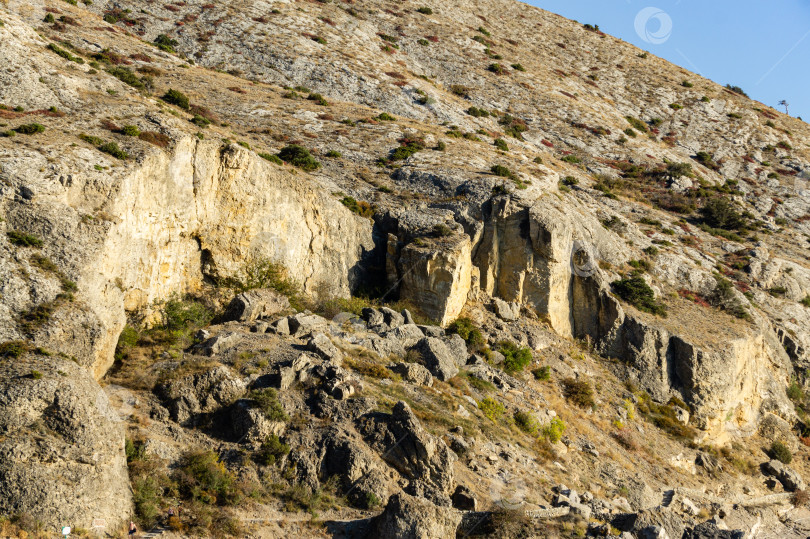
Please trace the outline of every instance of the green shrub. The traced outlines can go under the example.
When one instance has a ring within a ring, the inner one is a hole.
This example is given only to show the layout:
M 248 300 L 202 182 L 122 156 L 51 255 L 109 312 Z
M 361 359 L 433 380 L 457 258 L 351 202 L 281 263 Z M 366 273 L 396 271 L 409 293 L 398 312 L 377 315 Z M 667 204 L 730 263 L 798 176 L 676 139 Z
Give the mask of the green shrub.
M 484 344 L 484 339 L 478 327 L 473 322 L 470 318 L 462 317 L 457 319 L 448 326 L 446 330 L 448 334 L 457 334 L 464 339 L 467 345 L 469 350 L 479 350 Z
M 666 316 L 666 307 L 655 300 L 655 296 L 653 291 L 642 277 L 636 275 L 631 277 L 618 280 L 611 283 L 614 293 L 623 300 L 642 311 L 664 317 Z
M 683 109 L 683 106 L 677 103 L 673 103 L 669 105 L 670 108 L 677 111 Z
M 561 181 L 562 184 L 566 186 L 573 186 L 578 185 L 579 181 L 575 177 L 571 176 L 565 176 Z
M 174 474 L 181 494 L 188 498 L 196 500 L 208 505 L 234 505 L 241 500 L 236 478 L 224 465 L 220 460 L 217 454 L 211 451 L 203 451 L 199 452 L 190 452 L 183 456 L 181 467 Z
M 278 400 L 277 395 L 275 390 L 271 388 L 260 390 L 255 390 L 250 393 L 248 397 L 254 402 L 268 420 L 279 422 L 287 422 L 289 418 L 281 404 Z
M 416 10 L 417 12 L 422 14 L 429 15 L 433 14 L 433 10 L 429 7 L 421 7 Z
M 48 49 L 62 57 L 72 62 L 80 64 L 84 64 L 84 59 L 76 56 L 54 44 L 49 44 Z
M 741 95 L 745 97 L 749 97 L 747 93 L 740 88 L 739 86 L 727 84 L 725 88 L 737 94 Z
M 484 28 L 479 26 L 478 31 L 488 37 L 491 37 L 491 33 Z
M 802 299 L 800 303 L 806 307 L 810 308 L 810 295 L 809 295 Z
M 328 102 L 321 94 L 317 93 L 310 93 L 310 94 L 307 98 L 308 100 L 315 101 L 318 105 L 323 106 L 329 106 Z
M 542 428 L 542 434 L 549 442 L 556 443 L 560 441 L 566 429 L 566 426 L 563 420 L 558 417 L 553 417 L 547 425 Z
M 493 421 L 496 421 L 502 417 L 505 412 L 505 407 L 499 402 L 491 397 L 487 397 L 478 403 L 478 407 L 484 414 L 488 418 Z
M 487 110 L 478 108 L 474 106 L 472 106 L 466 110 L 467 114 L 474 117 L 489 117 L 490 113 Z
M 291 164 L 296 167 L 306 171 L 313 171 L 318 169 L 321 165 L 310 153 L 307 149 L 299 145 L 292 144 L 284 147 L 277 156 L 284 161 Z
M 505 358 L 503 363 L 505 372 L 512 374 L 523 371 L 531 362 L 533 358 L 530 348 L 525 347 L 521 348 L 509 340 L 498 343 L 497 349 Z
M 393 150 L 390 157 L 393 160 L 404 160 L 425 148 L 425 144 L 423 140 L 419 138 L 407 138 L 407 137 L 400 140 L 401 146 Z
M 505 69 L 504 68 L 501 64 L 497 63 L 493 63 L 488 66 L 488 71 L 492 72 L 499 75 L 505 73 Z
M 428 46 L 430 42 L 427 39 L 421 38 L 416 42 L 420 45 L 423 46 Z
M 804 398 L 804 394 L 801 387 L 796 380 L 793 380 L 787 389 L 786 393 L 788 397 L 792 400 L 796 401 L 800 401 Z
M 523 66 L 519 63 L 514 63 L 516 64 L 511 64 L 511 66 L 513 69 L 517 71 L 524 72 L 526 71 L 525 67 Z
M 684 80 L 681 85 L 686 88 L 690 88 L 694 87 L 694 84 L 686 80 Z
M 178 45 L 177 41 L 168 37 L 166 34 L 161 34 L 154 40 L 154 44 L 160 49 L 166 52 L 170 53 L 174 53 L 175 49 Z
M 282 265 L 265 258 L 249 258 L 236 274 L 218 282 L 217 285 L 232 288 L 237 293 L 262 288 L 270 288 L 286 296 L 292 300 L 298 295 L 299 289 L 298 285 L 289 278 L 286 268 Z
M 563 157 L 562 156 L 561 160 L 568 163 L 573 164 L 577 164 L 581 163 L 581 159 L 578 156 L 574 155 L 567 155 Z
M 504 166 L 500 165 L 493 165 L 490 170 L 495 175 L 501 177 L 506 177 L 512 179 L 516 178 L 516 176 L 511 170 Z
M 535 379 L 539 381 L 549 381 L 551 378 L 551 372 L 549 366 L 542 366 L 531 371 Z
M 103 140 L 99 137 L 88 135 L 83 133 L 79 135 L 78 134 L 78 138 L 95 146 L 99 146 L 103 144 Z
M 632 125 L 632 127 L 641 132 L 645 134 L 648 130 L 647 124 L 640 120 L 634 117 L 630 116 L 626 116 L 626 120 Z
M 271 434 L 268 438 L 263 441 L 259 450 L 254 455 L 254 460 L 258 463 L 267 466 L 273 465 L 282 457 L 289 453 L 290 449 L 289 445 L 281 442 L 277 435 Z
M 27 124 L 21 125 L 13 129 L 15 132 L 28 135 L 44 132 L 46 128 L 42 125 L 37 123 Z
M 39 238 L 34 235 L 29 234 L 16 230 L 11 230 L 6 233 L 9 242 L 15 246 L 26 247 L 35 247 L 37 248 L 42 247 L 43 243 Z
M 734 205 L 726 197 L 719 197 L 708 200 L 700 211 L 704 222 L 710 227 L 728 230 L 741 230 L 746 227 L 747 221 L 745 217 L 735 209 Z
M 8 341 L 6 342 L 0 343 L 0 358 L 8 358 L 15 359 L 20 357 L 29 351 L 29 344 L 24 341 Z
M 364 201 L 358 201 L 352 197 L 348 196 L 341 199 L 341 203 L 354 213 L 362 217 L 371 218 L 376 212 L 376 206 Z
M 385 112 L 380 113 L 375 119 L 376 119 L 380 121 L 396 121 L 395 117 Z
M 780 441 L 774 441 L 770 447 L 770 457 L 781 462 L 785 464 L 790 464 L 792 460 L 792 453 L 788 447 L 784 443 Z
M 212 311 L 199 301 L 189 298 L 181 299 L 177 297 L 173 297 L 168 300 L 162 305 L 161 314 L 162 327 L 167 330 L 173 331 L 180 330 L 186 330 L 205 326 L 213 319 L 213 315 Z
M 710 303 L 714 306 L 721 309 L 738 318 L 747 320 L 751 318 L 750 314 L 734 292 L 734 286 L 732 282 L 720 275 L 715 275 L 716 286 L 709 298 Z
M 201 128 L 205 128 L 209 126 L 211 122 L 206 118 L 196 113 L 190 121 L 190 122 L 196 125 Z
M 271 154 L 267 153 L 258 153 L 259 157 L 279 165 L 283 165 L 284 162 L 276 155 Z
M 335 150 L 328 150 L 330 151 L 326 152 L 325 156 L 331 158 L 338 158 L 343 157 L 341 153 Z
M 496 138 L 494 141 L 494 146 L 498 149 L 505 152 L 509 151 L 508 145 L 507 145 L 506 141 L 501 138 Z
M 33 379 L 38 380 L 42 378 L 44 376 L 43 375 L 40 371 L 34 370 L 32 370 L 30 374 L 30 377 Z
M 118 146 L 116 142 L 108 142 L 98 147 L 99 151 L 106 153 L 120 160 L 125 160 L 129 158 L 129 155 Z
M 109 69 L 107 72 L 121 81 L 130 86 L 140 90 L 145 88 L 144 82 L 140 79 L 127 67 L 118 66 Z
M 565 397 L 579 407 L 586 408 L 593 408 L 595 405 L 594 392 L 589 382 L 583 380 L 572 378 L 567 378 L 562 381 Z
M 190 105 L 188 97 L 181 92 L 170 88 L 162 98 L 165 102 L 179 107 L 185 110 L 190 110 Z
M 123 135 L 136 137 L 141 134 L 140 129 L 136 126 L 132 125 L 129 125 L 122 127 L 121 132 Z
M 535 437 L 539 435 L 541 427 L 539 422 L 531 412 L 516 411 L 513 416 L 515 424 L 518 428 L 530 436 Z

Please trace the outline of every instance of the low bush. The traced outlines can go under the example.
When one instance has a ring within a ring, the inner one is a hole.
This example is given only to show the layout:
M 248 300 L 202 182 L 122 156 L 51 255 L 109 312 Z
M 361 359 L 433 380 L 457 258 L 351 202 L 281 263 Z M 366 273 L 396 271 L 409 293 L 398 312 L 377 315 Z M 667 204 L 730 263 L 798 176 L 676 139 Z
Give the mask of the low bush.
M 15 246 L 26 247 L 33 247 L 37 248 L 42 247 L 43 243 L 39 238 L 34 235 L 25 233 L 17 230 L 11 230 L 6 233 L 9 242 Z
M 282 148 L 278 155 L 280 159 L 296 167 L 306 171 L 313 171 L 318 169 L 321 165 L 310 153 L 307 149 L 299 145 L 292 144 Z
M 137 89 L 141 90 L 145 89 L 145 83 L 127 67 L 118 66 L 107 70 L 108 73 L 128 85 Z
M 487 397 L 478 403 L 478 407 L 486 417 L 493 421 L 496 421 L 502 417 L 505 412 L 505 407 L 499 402 L 491 397 Z
M 15 132 L 28 135 L 40 133 L 45 131 L 45 127 L 43 125 L 36 123 L 27 124 L 21 125 L 13 129 Z
M 122 135 L 137 137 L 141 134 L 140 130 L 137 126 L 131 125 L 126 125 L 121 130 Z
M 9 341 L 0 343 L 0 358 L 8 358 L 15 359 L 20 357 L 29 351 L 29 345 L 26 341 Z
M 471 116 L 476 117 L 489 117 L 490 115 L 489 111 L 475 107 L 476 106 L 472 106 L 465 111 Z
M 253 457 L 256 462 L 263 465 L 268 466 L 274 465 L 277 461 L 289 453 L 290 449 L 289 445 L 281 442 L 277 435 L 271 434 L 268 438 L 263 441 L 259 449 L 254 455 Z
M 351 211 L 362 217 L 371 218 L 376 212 L 376 206 L 364 201 L 358 201 L 352 197 L 346 195 L 340 202 Z
M 259 157 L 260 157 L 266 160 L 279 165 L 283 165 L 285 163 L 276 155 L 275 155 L 267 153 L 258 153 Z
M 647 124 L 640 120 L 632 116 L 627 116 L 626 119 L 631 126 L 642 133 L 646 133 L 648 130 Z
M 555 443 L 560 441 L 566 429 L 566 425 L 562 419 L 558 417 L 553 417 L 547 425 L 543 426 L 541 433 L 544 438 L 550 442 Z
M 178 45 L 178 42 L 164 34 L 159 34 L 153 43 L 160 49 L 166 52 L 170 53 L 174 53 L 175 49 Z
M 452 322 L 446 329 L 447 333 L 452 334 L 457 334 L 464 339 L 470 351 L 481 349 L 485 342 L 479 328 L 475 325 L 471 319 L 465 317 L 461 317 Z
M 129 157 L 128 153 L 121 149 L 116 142 L 109 142 L 105 143 L 98 147 L 99 151 L 106 153 L 120 160 L 127 160 Z
M 572 378 L 565 378 L 562 382 L 565 397 L 577 406 L 584 408 L 592 408 L 596 405 L 593 389 L 588 381 Z
M 551 378 L 550 366 L 543 366 L 532 370 L 532 373 L 535 379 L 539 381 L 549 381 Z
M 190 110 L 190 105 L 188 97 L 180 91 L 173 89 L 169 89 L 166 93 L 162 98 L 165 102 L 179 107 L 185 110 Z
M 60 56 L 72 62 L 80 64 L 84 64 L 84 59 L 76 56 L 52 43 L 48 45 L 48 49 Z
M 289 421 L 289 417 L 279 401 L 275 390 L 270 388 L 252 391 L 248 396 L 268 420 L 279 422 L 285 422 Z
M 788 447 L 784 443 L 780 441 L 775 441 L 770 445 L 769 456 L 772 458 L 781 462 L 785 464 L 790 464 L 793 458 L 792 453 Z
M 533 358 L 530 348 L 524 347 L 522 348 L 510 341 L 503 341 L 498 343 L 497 350 L 504 355 L 503 367 L 505 372 L 512 374 L 523 371 L 531 362 Z
M 737 211 L 732 203 L 726 197 L 716 197 L 708 200 L 700 211 L 704 223 L 711 227 L 726 230 L 741 230 L 746 228 L 747 220 L 741 213 Z
M 422 14 L 429 15 L 433 14 L 433 10 L 429 7 L 420 7 L 415 11 Z
M 530 436 L 535 437 L 539 435 L 541 427 L 539 422 L 531 412 L 516 411 L 513 416 L 513 420 L 518 428 Z
M 634 306 L 639 310 L 664 317 L 666 316 L 666 306 L 655 300 L 655 296 L 653 291 L 642 277 L 637 275 L 631 277 L 618 280 L 611 283 L 612 288 L 615 294 L 628 303 Z
M 501 138 L 496 138 L 493 143 L 496 148 L 500 150 L 505 152 L 509 151 L 509 148 L 506 142 L 506 141 Z

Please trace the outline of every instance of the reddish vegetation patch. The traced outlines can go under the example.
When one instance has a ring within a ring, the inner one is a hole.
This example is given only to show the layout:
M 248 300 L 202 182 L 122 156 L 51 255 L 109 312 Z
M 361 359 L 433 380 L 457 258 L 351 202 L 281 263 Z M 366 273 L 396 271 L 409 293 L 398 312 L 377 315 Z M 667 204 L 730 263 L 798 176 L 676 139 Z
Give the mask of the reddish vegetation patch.
M 229 87 L 228 89 L 236 93 L 242 94 L 246 94 L 246 91 L 241 88 L 237 87 Z
M 427 36 L 424 38 L 428 40 L 428 41 L 436 43 L 440 41 L 439 40 L 438 36 L 433 35 L 431 36 Z
M 152 144 L 162 148 L 167 148 L 172 140 L 168 136 L 162 133 L 147 131 L 141 133 L 138 138 L 144 141 Z
M 540 143 L 547 147 L 552 148 L 554 147 L 554 144 L 551 142 L 545 139 L 543 139 Z
M 562 91 L 559 92 L 567 97 L 574 99 L 577 99 L 576 96 L 565 91 L 560 90 Z
M 678 291 L 680 296 L 693 302 L 703 307 L 709 308 L 711 306 L 709 302 L 699 294 L 684 288 L 683 288 Z

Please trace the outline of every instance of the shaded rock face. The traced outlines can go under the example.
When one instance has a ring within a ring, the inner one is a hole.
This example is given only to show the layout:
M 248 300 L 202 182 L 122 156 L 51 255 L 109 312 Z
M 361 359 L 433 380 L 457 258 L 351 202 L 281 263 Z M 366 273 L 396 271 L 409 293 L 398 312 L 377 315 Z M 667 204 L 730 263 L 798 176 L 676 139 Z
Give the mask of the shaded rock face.
M 47 362 L 20 360 L 7 367 L 0 381 L 0 501 L 0 514 L 26 513 L 42 521 L 48 529 L 54 529 L 69 523 L 75 527 L 91 528 L 94 519 L 106 519 L 108 532 L 117 529 L 129 516 L 131 509 L 131 497 L 124 446 L 123 423 L 102 389 L 87 371 L 72 362 L 50 357 Z M 41 378 L 35 379 L 31 374 L 35 368 L 42 374 Z
M 426 431 L 406 403 L 399 401 L 390 416 L 378 416 L 360 426 L 368 444 L 380 453 L 384 460 L 410 481 L 406 491 L 413 495 L 427 498 L 437 505 L 450 506 L 449 496 L 454 485 L 453 464 L 457 458 L 444 442 Z
M 183 425 L 191 425 L 198 414 L 214 412 L 223 406 L 228 405 L 243 395 L 246 390 L 245 382 L 240 378 L 236 377 L 227 367 L 221 365 L 200 373 L 195 374 L 162 384 L 156 388 L 156 392 L 163 400 L 173 420 Z
M 370 539 L 385 537 L 404 539 L 443 539 L 456 536 L 456 532 L 461 521 L 461 514 L 455 510 L 443 507 L 438 507 L 425 500 L 402 493 L 398 493 L 390 498 L 384 511 L 372 521 L 371 527 L 366 537 Z

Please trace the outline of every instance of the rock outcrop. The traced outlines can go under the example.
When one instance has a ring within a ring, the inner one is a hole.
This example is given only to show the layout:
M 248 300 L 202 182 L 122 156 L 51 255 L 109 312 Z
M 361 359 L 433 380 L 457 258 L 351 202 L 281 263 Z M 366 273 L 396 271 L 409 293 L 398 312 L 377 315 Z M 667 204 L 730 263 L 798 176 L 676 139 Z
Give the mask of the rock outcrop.
M 41 522 L 49 529 L 56 529 L 67 524 L 88 529 L 98 520 L 105 522 L 105 530 L 115 534 L 130 516 L 132 500 L 124 451 L 124 420 L 88 371 L 70 361 L 53 357 L 39 359 L 24 357 L 3 365 L 3 375 L 0 379 L 0 514 L 26 514 Z

